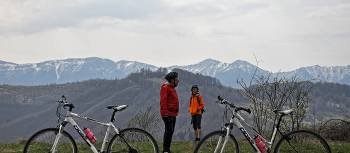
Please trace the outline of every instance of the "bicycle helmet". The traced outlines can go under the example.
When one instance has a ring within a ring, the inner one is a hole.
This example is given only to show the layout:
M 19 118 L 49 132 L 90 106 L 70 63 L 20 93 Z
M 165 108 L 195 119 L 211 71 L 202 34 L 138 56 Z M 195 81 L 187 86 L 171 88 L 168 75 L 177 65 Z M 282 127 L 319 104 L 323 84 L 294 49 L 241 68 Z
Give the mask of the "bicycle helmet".
M 198 85 L 193 85 L 191 88 L 191 90 L 195 88 L 198 90 L 199 90 L 199 89 Z

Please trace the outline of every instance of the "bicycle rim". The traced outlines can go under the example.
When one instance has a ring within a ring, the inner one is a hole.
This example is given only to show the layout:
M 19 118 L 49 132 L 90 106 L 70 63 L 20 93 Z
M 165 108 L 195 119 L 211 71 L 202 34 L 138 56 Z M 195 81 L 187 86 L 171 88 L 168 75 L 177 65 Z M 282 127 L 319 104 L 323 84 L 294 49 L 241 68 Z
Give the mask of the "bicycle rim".
M 204 137 L 196 147 L 195 152 L 196 153 L 239 153 L 238 143 L 237 142 L 235 138 L 231 135 L 227 138 L 226 143 L 225 142 L 225 137 L 226 133 L 223 131 L 216 131 L 214 132 L 213 132 Z M 224 145 L 225 143 L 225 147 Z
M 310 131 L 306 131 L 302 130 L 303 131 L 295 131 L 288 134 L 280 140 L 276 146 L 275 153 L 331 153 L 330 148 L 326 141 L 320 136 L 317 134 Z
M 130 128 L 128 129 L 122 130 L 119 135 L 115 135 L 112 139 L 109 145 L 108 150 L 109 153 L 158 153 L 159 151 L 157 144 L 155 140 L 150 134 L 143 130 L 135 128 Z
M 45 129 L 38 132 L 31 137 L 26 144 L 24 151 L 24 153 L 46 153 L 51 152 L 56 136 L 58 133 L 58 129 L 51 128 L 53 129 Z M 55 153 L 75 153 L 77 152 L 76 145 L 74 141 L 68 133 L 64 132 L 63 131 L 60 137 L 57 142 L 57 146 L 55 148 Z

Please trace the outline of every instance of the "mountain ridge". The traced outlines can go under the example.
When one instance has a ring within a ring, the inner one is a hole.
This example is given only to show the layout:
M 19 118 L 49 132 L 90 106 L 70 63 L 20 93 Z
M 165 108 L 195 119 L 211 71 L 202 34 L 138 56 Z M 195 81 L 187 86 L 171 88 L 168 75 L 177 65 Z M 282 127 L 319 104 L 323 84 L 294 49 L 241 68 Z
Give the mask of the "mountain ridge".
M 96 57 L 90 57 L 86 58 L 71 58 L 59 60 L 50 60 L 37 63 L 17 64 L 0 60 L 0 84 L 21 85 L 33 85 L 56 84 L 71 82 L 82 81 L 92 79 L 106 79 L 123 78 L 132 73 L 140 71 L 142 69 L 149 69 L 154 71 L 160 67 L 149 64 L 135 61 L 119 60 L 121 61 L 113 61 L 109 59 Z M 306 80 L 346 84 L 350 85 L 350 65 L 344 66 L 321 66 L 317 65 L 298 68 L 291 71 L 273 73 L 270 71 L 259 68 L 249 62 L 242 60 L 237 60 L 230 63 L 226 63 L 212 58 L 208 58 L 197 63 L 180 66 L 176 65 L 167 67 L 165 68 L 172 69 L 177 68 L 200 74 L 218 78 L 224 85 L 238 88 L 240 87 L 236 80 L 249 81 L 254 73 L 259 76 L 262 75 L 268 75 L 289 77 L 296 76 L 301 80 Z
M 73 103 L 77 107 L 72 111 L 103 121 L 107 121 L 112 113 L 104 107 L 108 105 L 125 104 L 129 105 L 128 109 L 122 112 L 117 114 L 117 125 L 124 129 L 127 125 L 128 121 L 138 113 L 143 111 L 149 107 L 152 107 L 154 112 L 159 113 L 159 90 L 164 80 L 163 78 L 167 71 L 163 70 L 151 71 L 144 70 L 138 73 L 132 73 L 127 77 L 122 79 L 110 80 L 101 79 L 70 83 L 35 86 L 18 86 L 0 85 L 0 132 L 1 141 L 8 142 L 27 138 L 37 130 L 44 128 L 57 126 L 57 118 L 55 115 L 57 104 L 56 102 L 62 94 L 68 96 L 68 101 Z M 179 73 L 180 79 L 180 84 L 176 89 L 179 96 L 180 106 L 180 111 L 177 120 L 177 128 L 174 135 L 175 139 L 186 140 L 193 138 L 188 109 L 188 105 L 190 94 L 190 89 L 193 84 L 198 84 L 205 103 L 206 112 L 203 116 L 202 126 L 204 134 L 214 130 L 218 130 L 223 124 L 224 107 L 215 103 L 218 95 L 221 95 L 238 106 L 246 106 L 250 103 L 241 95 L 241 90 L 223 86 L 216 78 L 193 73 L 179 69 L 174 69 Z M 331 83 L 314 83 L 311 94 L 312 101 L 309 108 L 317 112 L 310 112 L 308 119 L 313 119 L 312 115 L 317 115 L 317 121 L 323 121 L 330 118 L 345 116 L 350 116 L 349 112 L 347 111 L 350 107 L 350 86 Z M 91 128 L 96 134 L 101 136 L 101 127 L 96 127 L 79 120 L 78 121 L 82 126 Z M 75 133 L 71 126 L 67 126 L 66 130 L 73 130 L 69 133 Z M 154 127 L 159 132 L 163 126 L 160 123 L 159 127 Z M 155 134 L 156 138 L 161 138 L 161 132 L 160 135 Z M 103 137 L 98 139 L 102 141 Z

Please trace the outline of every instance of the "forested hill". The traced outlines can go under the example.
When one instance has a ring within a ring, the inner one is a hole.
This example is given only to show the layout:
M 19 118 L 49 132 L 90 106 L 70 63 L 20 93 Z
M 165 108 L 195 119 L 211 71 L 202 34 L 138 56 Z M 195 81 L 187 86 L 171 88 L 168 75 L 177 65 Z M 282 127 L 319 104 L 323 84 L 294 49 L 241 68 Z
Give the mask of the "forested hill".
M 56 101 L 64 94 L 76 107 L 73 111 L 94 118 L 105 121 L 109 120 L 111 112 L 105 109 L 106 105 L 125 104 L 129 105 L 128 109 L 118 113 L 116 122 L 119 127 L 126 127 L 129 120 L 139 113 L 150 107 L 159 114 L 159 90 L 161 85 L 164 81 L 163 78 L 167 70 L 161 69 L 155 72 L 147 71 L 142 71 L 138 73 L 134 73 L 123 79 L 119 80 L 92 80 L 80 82 L 55 85 L 33 86 L 10 86 L 4 85 L 0 86 L 0 136 L 2 141 L 16 140 L 26 138 L 38 130 L 43 128 L 56 126 L 57 122 L 57 118 L 55 113 L 57 105 Z M 206 112 L 203 118 L 203 127 L 204 133 L 215 129 L 219 129 L 222 124 L 223 107 L 215 103 L 216 97 L 220 94 L 238 105 L 247 105 L 248 103 L 240 93 L 241 90 L 225 87 L 216 79 L 211 77 L 195 74 L 179 69 L 175 69 L 179 74 L 180 83 L 177 90 L 180 100 L 180 112 L 177 120 L 175 136 L 178 139 L 189 139 L 191 131 L 190 118 L 188 111 L 188 103 L 190 95 L 190 87 L 194 84 L 198 84 L 202 95 L 206 104 Z M 318 116 L 321 120 L 326 117 L 341 117 L 349 115 L 350 101 L 350 86 L 327 83 L 318 83 L 314 85 L 312 92 L 314 107 Z M 159 124 L 159 129 L 163 128 L 163 124 Z

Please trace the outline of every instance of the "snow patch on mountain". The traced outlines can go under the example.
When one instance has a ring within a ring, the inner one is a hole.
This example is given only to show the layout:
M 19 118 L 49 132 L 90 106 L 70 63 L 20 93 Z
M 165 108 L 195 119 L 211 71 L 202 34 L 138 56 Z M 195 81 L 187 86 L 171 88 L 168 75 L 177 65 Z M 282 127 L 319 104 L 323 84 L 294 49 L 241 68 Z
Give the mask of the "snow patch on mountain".
M 53 60 L 30 64 L 18 64 L 0 61 L 0 84 L 27 85 L 36 85 L 56 83 L 62 83 L 80 81 L 91 79 L 107 79 L 124 78 L 131 73 L 141 71 L 139 70 L 144 69 L 157 70 L 157 67 L 147 64 L 134 61 L 121 61 L 115 62 L 111 60 L 94 57 L 87 58 L 73 58 L 61 60 Z
M 132 61 L 121 60 L 116 62 L 108 59 L 93 57 L 87 58 L 73 58 L 61 60 L 54 60 L 31 64 L 20 64 L 12 63 L 0 60 L 0 84 L 27 85 L 35 85 L 55 83 L 62 83 L 87 80 L 90 79 L 119 79 L 124 78 L 131 73 L 138 72 L 142 69 L 147 69 L 154 71 L 158 69 L 158 67 L 149 64 Z M 238 87 L 237 80 L 242 80 L 246 81 L 250 79 L 252 75 L 267 75 L 272 74 L 271 72 L 261 69 L 246 61 L 241 60 L 237 60 L 231 63 L 227 63 L 208 58 L 195 64 L 180 66 L 174 66 L 168 67 L 169 71 L 175 68 L 183 69 L 191 72 L 218 78 L 223 84 L 234 87 Z M 324 66 L 314 65 L 316 66 L 303 67 L 293 71 L 285 72 L 273 73 L 273 76 L 284 76 L 289 77 L 296 76 L 301 80 L 322 81 L 346 84 L 350 84 L 350 66 Z
M 194 73 L 198 73 L 209 76 L 215 77 L 216 73 L 225 70 L 229 65 L 228 63 L 224 63 L 217 60 L 211 59 L 207 59 L 195 64 L 194 64 L 186 66 L 171 66 L 170 69 L 179 68 L 179 69 L 183 69 Z
M 60 78 L 59 67 L 60 69 L 60 63 L 58 63 L 56 64 L 55 65 L 56 79 L 57 80 L 61 79 Z
M 337 83 L 344 83 L 344 80 L 349 80 L 350 78 L 350 65 L 346 66 L 324 66 L 314 65 L 316 66 L 312 66 L 300 68 L 293 71 L 277 73 L 280 75 L 288 76 L 288 77 L 292 76 L 296 76 L 300 78 L 305 80 L 318 81 L 323 81 Z M 350 85 L 350 82 L 346 83 Z

